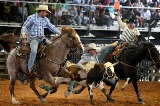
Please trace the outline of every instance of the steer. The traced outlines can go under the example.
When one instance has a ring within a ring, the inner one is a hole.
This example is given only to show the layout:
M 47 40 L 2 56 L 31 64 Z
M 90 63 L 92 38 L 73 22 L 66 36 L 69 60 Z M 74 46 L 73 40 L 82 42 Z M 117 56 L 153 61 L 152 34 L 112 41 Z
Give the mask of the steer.
M 114 74 L 115 76 L 113 64 L 109 62 L 102 64 L 103 63 L 88 62 L 84 63 L 83 66 L 87 70 L 83 71 L 85 70 L 79 70 L 81 69 L 77 68 L 77 65 L 69 62 L 67 62 L 67 70 L 74 75 L 75 79 L 75 84 L 78 85 L 84 85 L 82 86 L 87 87 L 88 85 L 88 89 L 90 97 L 90 104 L 93 104 L 93 95 L 92 88 L 94 88 L 99 87 L 105 95 L 107 97 L 107 101 L 113 101 L 113 100 L 107 93 L 103 85 L 103 79 L 108 77 L 112 77 Z M 69 82 L 70 80 L 70 78 L 66 75 L 68 74 L 63 73 L 59 75 L 55 80 L 55 82 L 57 85 L 63 82 Z M 67 97 L 69 95 L 70 91 L 66 91 L 65 93 L 65 97 Z

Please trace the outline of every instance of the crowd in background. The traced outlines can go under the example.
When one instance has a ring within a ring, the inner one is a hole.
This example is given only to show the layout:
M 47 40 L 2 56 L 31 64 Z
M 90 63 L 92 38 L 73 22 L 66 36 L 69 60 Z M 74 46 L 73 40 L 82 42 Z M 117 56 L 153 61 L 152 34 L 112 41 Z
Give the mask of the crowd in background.
M 52 13 L 47 16 L 50 19 L 51 23 L 61 25 L 76 25 L 80 26 L 83 25 L 85 26 L 90 23 L 91 24 L 95 24 L 99 26 L 101 26 L 105 25 L 109 27 L 113 25 L 113 21 L 116 21 L 116 17 L 115 12 L 113 7 L 116 0 L 70 0 L 70 5 L 67 5 L 68 1 L 64 0 L 23 0 L 26 1 L 34 2 L 59 3 L 57 4 L 49 4 L 49 9 Z M 128 20 L 131 18 L 134 18 L 136 22 L 136 27 L 144 27 L 148 20 L 152 18 L 159 18 L 160 16 L 160 10 L 158 9 L 150 9 L 149 7 L 155 7 L 159 8 L 160 7 L 159 0 L 120 0 L 120 2 L 122 6 L 138 7 L 146 7 L 148 8 L 123 8 L 121 9 L 122 17 L 122 21 L 126 22 Z M 22 1 L 20 0 L 10 0 L 7 2 L 8 1 L 0 1 L 0 20 L 4 22 L 13 22 L 22 23 L 26 20 L 27 16 L 34 14 L 36 12 L 35 9 L 39 4 L 35 3 L 29 3 L 15 2 L 18 1 Z M 74 5 L 72 4 L 83 4 L 81 5 Z M 113 6 L 111 7 L 105 7 L 107 6 Z M 16 1 L 14 2 L 9 2 L 10 1 Z

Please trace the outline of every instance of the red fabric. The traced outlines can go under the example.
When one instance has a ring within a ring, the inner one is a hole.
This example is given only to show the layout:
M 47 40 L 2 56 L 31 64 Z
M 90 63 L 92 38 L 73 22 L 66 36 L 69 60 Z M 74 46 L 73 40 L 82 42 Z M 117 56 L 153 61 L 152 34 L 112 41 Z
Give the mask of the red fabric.
M 119 9 L 120 5 L 120 1 L 117 1 L 114 5 L 114 9 Z

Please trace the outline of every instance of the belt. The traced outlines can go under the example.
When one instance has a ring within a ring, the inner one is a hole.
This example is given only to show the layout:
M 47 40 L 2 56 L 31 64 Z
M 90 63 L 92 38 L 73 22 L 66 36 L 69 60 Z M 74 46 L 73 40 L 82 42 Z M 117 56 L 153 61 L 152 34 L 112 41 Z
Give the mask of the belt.
M 40 39 L 44 37 L 42 36 L 36 36 L 32 35 L 29 37 L 33 38 L 37 38 L 36 37 Z

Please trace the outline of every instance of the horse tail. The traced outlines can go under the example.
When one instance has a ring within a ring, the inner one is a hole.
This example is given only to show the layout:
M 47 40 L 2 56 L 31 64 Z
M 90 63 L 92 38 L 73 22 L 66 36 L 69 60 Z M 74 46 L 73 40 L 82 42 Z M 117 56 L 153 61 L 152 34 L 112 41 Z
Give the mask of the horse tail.
M 3 33 L 0 37 L 0 44 L 3 48 L 5 51 L 9 53 L 14 47 L 15 41 L 15 37 L 13 32 L 11 33 Z

